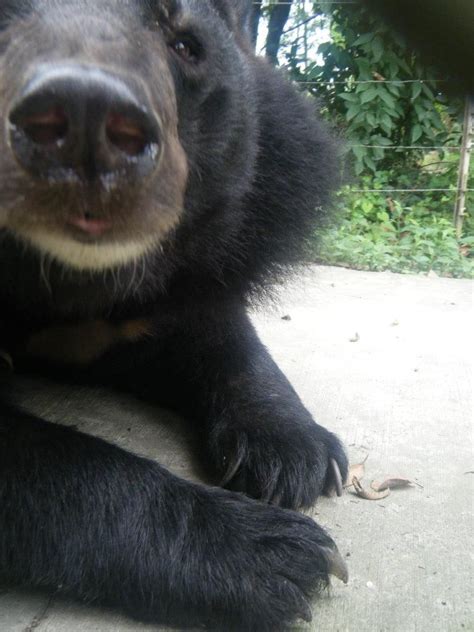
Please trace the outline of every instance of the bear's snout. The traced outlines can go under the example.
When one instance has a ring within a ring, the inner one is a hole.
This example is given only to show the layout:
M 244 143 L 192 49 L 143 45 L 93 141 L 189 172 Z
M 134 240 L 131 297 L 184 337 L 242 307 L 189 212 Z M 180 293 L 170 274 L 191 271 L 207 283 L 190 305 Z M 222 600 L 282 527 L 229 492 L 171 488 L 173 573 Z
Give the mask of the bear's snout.
M 24 169 L 33 176 L 58 182 L 72 180 L 91 180 L 119 172 L 129 179 L 139 179 L 149 174 L 156 168 L 160 156 L 161 136 L 160 123 L 143 91 L 128 81 L 98 67 L 75 64 L 45 64 L 38 68 L 33 76 L 21 90 L 9 116 L 10 144 L 17 160 Z

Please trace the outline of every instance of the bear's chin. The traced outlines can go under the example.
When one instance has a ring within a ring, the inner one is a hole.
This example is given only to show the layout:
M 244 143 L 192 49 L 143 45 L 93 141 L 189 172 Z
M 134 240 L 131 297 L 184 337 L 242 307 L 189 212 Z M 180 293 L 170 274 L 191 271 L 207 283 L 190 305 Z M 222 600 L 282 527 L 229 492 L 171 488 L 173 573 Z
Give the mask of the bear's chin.
M 101 241 L 82 242 L 69 236 L 53 233 L 41 227 L 20 235 L 14 235 L 45 257 L 50 258 L 66 268 L 81 272 L 100 272 L 120 268 L 138 261 L 154 250 L 157 246 L 157 239 L 154 235 L 146 239 L 138 240 L 105 242 Z

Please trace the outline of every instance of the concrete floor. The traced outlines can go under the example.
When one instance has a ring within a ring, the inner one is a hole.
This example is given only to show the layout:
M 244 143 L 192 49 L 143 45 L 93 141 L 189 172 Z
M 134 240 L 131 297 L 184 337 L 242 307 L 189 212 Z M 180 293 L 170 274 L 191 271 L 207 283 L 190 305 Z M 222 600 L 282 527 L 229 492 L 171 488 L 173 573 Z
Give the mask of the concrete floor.
M 280 305 L 255 316 L 255 322 L 265 342 L 319 422 L 337 432 L 346 443 L 352 464 L 367 458 L 365 481 L 396 475 L 412 478 L 419 486 L 392 492 L 390 497 L 376 502 L 364 500 L 347 491 L 341 499 L 322 499 L 313 514 L 331 532 L 348 561 L 351 577 L 347 586 L 335 581 L 330 593 L 314 605 L 314 623 L 294 629 L 361 632 L 474 630 L 473 591 L 473 504 L 474 492 L 472 341 L 473 320 L 472 285 L 469 281 L 309 267 L 298 280 L 283 291 Z M 57 387 L 46 405 L 37 389 L 30 406 L 53 420 L 68 418 L 88 432 L 108 438 L 129 449 L 151 456 L 183 476 L 194 476 L 189 442 L 181 423 L 170 414 L 160 412 L 160 424 L 156 424 L 157 411 L 118 396 L 81 390 L 71 393 Z M 66 602 L 58 598 L 5 589 L 0 594 L 0 632 L 134 632 L 159 629 L 154 626 L 143 626 L 111 613 Z M 31 383 L 18 383 L 18 396 L 23 398 Z M 111 404 L 114 408 L 113 422 L 109 421 Z

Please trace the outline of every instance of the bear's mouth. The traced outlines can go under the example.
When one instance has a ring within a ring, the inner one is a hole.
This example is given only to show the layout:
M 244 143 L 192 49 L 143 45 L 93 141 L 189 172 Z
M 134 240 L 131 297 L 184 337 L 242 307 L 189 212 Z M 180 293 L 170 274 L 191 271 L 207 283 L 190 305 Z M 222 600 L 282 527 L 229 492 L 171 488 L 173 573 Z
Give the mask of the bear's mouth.
M 113 222 L 110 220 L 96 217 L 86 212 L 84 215 L 75 216 L 68 220 L 67 224 L 77 231 L 80 235 L 92 238 L 99 238 L 110 232 L 113 227 Z

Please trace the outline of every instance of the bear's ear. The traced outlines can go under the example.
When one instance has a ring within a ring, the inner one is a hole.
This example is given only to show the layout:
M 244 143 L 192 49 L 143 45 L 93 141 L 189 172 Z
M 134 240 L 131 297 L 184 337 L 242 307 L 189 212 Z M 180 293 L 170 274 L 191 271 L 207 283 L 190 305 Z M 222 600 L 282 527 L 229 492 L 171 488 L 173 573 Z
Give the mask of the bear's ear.
M 250 18 L 252 6 L 252 0 L 211 0 L 211 3 L 230 26 L 231 30 L 241 37 L 247 40 L 250 38 Z

